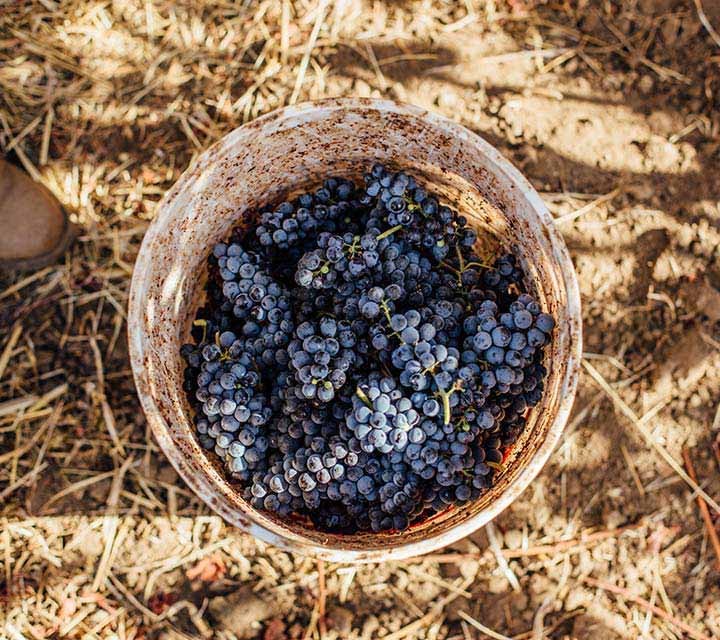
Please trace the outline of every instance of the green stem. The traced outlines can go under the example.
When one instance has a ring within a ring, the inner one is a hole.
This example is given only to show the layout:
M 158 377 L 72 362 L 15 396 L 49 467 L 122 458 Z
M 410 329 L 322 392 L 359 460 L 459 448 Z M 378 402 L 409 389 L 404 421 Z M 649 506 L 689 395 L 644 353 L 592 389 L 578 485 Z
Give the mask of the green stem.
M 344 243 L 344 247 L 346 247 L 349 251 L 350 256 L 354 256 L 356 251 L 359 246 L 360 236 L 355 235 L 353 239 L 352 244 Z
M 465 264 L 465 267 L 468 268 L 472 266 L 477 266 L 482 268 L 486 268 L 488 269 L 492 267 L 489 265 L 474 261 L 472 261 Z
M 462 273 L 457 269 L 448 263 L 444 261 L 440 261 L 440 265 L 445 267 L 457 274 L 458 276 Z
M 221 352 L 219 360 L 223 362 L 229 360 L 231 356 L 228 349 L 223 350 L 220 344 L 220 332 L 215 332 L 215 344 L 220 348 Z
M 447 425 L 450 423 L 451 418 L 450 397 L 451 393 L 441 391 L 441 397 L 443 406 L 444 418 L 444 424 Z
M 378 241 L 390 236 L 396 232 L 402 229 L 402 225 L 398 224 L 383 232 L 376 236 L 376 240 L 378 240 Z
M 383 310 L 387 320 L 388 324 L 389 326 L 391 322 L 391 317 L 390 315 L 389 308 L 385 299 L 383 299 L 380 304 L 380 305 Z
M 409 197 L 405 196 L 404 195 L 403 199 L 405 202 L 409 211 L 412 212 L 416 211 L 420 209 L 420 206 L 413 202 Z
M 193 322 L 193 326 L 202 326 L 203 328 L 203 334 L 201 342 L 205 343 L 207 336 L 207 320 L 202 319 L 198 319 L 194 321 Z
M 363 403 L 371 409 L 373 408 L 373 407 L 372 403 L 368 397 L 360 387 L 356 387 L 356 394 Z
M 456 252 L 459 262 L 460 267 L 460 271 L 461 273 L 465 271 L 465 265 L 463 256 L 461 251 L 459 245 L 455 245 Z
M 440 389 L 437 392 L 442 401 L 443 407 L 444 424 L 447 425 L 451 422 L 451 415 L 450 400 L 452 395 L 455 391 L 462 390 L 462 382 L 458 379 L 453 384 L 451 388 L 447 391 Z

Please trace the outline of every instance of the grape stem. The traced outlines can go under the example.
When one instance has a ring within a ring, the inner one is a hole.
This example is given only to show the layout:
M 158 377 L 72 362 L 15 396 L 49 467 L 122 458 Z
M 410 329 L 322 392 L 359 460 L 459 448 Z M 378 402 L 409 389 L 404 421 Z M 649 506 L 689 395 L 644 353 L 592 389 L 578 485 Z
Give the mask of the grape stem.
M 420 210 L 420 206 L 417 204 L 411 199 L 404 195 L 403 199 L 405 202 L 407 206 L 408 211 L 413 212 L 419 210 Z M 422 212 L 425 217 L 428 217 L 423 213 L 425 212 Z
M 451 418 L 451 413 L 450 400 L 452 395 L 455 391 L 462 390 L 462 384 L 461 380 L 456 380 L 451 388 L 447 391 L 443 390 L 439 388 L 437 392 L 441 399 L 443 406 L 443 416 L 444 424 L 446 425 L 450 424 Z
M 379 303 L 385 315 L 390 331 L 389 335 L 397 337 L 402 344 L 406 344 L 399 333 L 395 331 L 392 331 L 390 310 L 386 299 L 384 297 L 380 303 Z
M 368 407 L 372 409 L 373 407 L 372 403 L 368 397 L 362 389 L 358 386 L 357 388 L 356 386 L 356 394 L 359 399 Z
M 441 265 L 447 268 L 452 271 L 459 276 L 461 275 L 461 272 L 457 269 L 448 263 L 444 261 L 440 261 L 440 265 Z
M 392 235 L 396 232 L 402 229 L 402 225 L 398 224 L 383 232 L 376 236 L 376 240 L 381 240 Z
M 359 246 L 358 244 L 360 239 L 360 237 L 356 235 L 353 238 L 352 244 L 350 244 L 344 243 L 344 247 L 346 247 L 349 251 L 350 256 L 353 257 Z
M 444 425 L 449 425 L 451 417 L 450 398 L 451 392 L 440 391 L 443 407 Z
M 459 245 L 455 245 L 455 248 L 459 263 L 460 271 L 461 275 L 465 270 L 466 266 Z
M 475 266 L 483 268 L 489 269 L 492 267 L 491 266 L 480 262 L 474 261 L 472 261 L 465 264 L 465 267 L 468 268 Z
M 193 321 L 193 326 L 202 326 L 203 328 L 203 334 L 201 342 L 203 343 L 206 341 L 207 335 L 207 320 L 203 319 L 198 319 Z
M 388 323 L 389 325 L 391 322 L 391 318 L 388 305 L 386 300 L 383 298 L 380 304 L 380 305 L 384 312 Z

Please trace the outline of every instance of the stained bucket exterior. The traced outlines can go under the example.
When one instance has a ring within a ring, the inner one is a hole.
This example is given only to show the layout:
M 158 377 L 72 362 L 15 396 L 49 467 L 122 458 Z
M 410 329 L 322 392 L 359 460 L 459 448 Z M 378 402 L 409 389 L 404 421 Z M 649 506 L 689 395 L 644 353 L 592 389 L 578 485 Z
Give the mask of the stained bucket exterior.
M 134 270 L 129 303 L 128 326 L 131 363 L 142 406 L 158 443 L 187 485 L 227 522 L 278 547 L 339 562 L 369 562 L 404 558 L 433 551 L 461 539 L 486 524 L 516 499 L 542 469 L 561 435 L 571 409 L 579 376 L 581 353 L 581 313 L 579 292 L 572 261 L 545 205 L 527 180 L 491 145 L 462 126 L 418 107 L 365 99 L 334 99 L 280 109 L 234 130 L 199 157 L 164 197 L 146 234 Z M 180 344 L 188 341 L 190 324 L 203 297 L 207 258 L 213 244 L 224 239 L 235 226 L 251 226 L 258 206 L 288 195 L 288 184 L 293 191 L 314 185 L 329 175 L 360 176 L 370 163 L 379 161 L 430 182 L 441 197 L 468 218 L 477 229 L 498 236 L 519 257 L 541 303 L 558 320 L 553 342 L 545 358 L 548 375 L 543 401 L 530 412 L 528 426 L 511 453 L 494 487 L 474 503 L 450 509 L 401 533 L 334 535 L 316 531 L 301 523 L 284 522 L 247 504 L 213 457 L 202 449 L 194 434 L 191 410 L 182 388 L 184 364 L 179 355 Z

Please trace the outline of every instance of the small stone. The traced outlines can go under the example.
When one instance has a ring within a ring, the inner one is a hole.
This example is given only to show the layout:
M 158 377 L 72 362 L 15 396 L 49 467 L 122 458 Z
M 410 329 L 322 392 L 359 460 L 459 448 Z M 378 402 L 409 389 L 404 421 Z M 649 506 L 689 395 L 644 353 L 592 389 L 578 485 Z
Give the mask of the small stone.
M 260 623 L 279 614 L 277 602 L 271 599 L 265 600 L 260 597 L 248 586 L 243 586 L 233 593 L 226 596 L 217 597 L 210 600 L 209 611 L 219 626 L 232 633 L 239 638 L 247 639 L 256 637 L 260 627 Z
M 339 638 L 343 638 L 348 636 L 352 628 L 352 624 L 354 617 L 353 613 L 349 609 L 338 606 L 329 609 L 326 616 L 328 627 L 337 632 Z
M 374 637 L 375 632 L 379 629 L 380 625 L 378 618 L 373 615 L 369 615 L 365 620 L 362 631 L 362 638 L 370 638 Z
M 440 571 L 443 578 L 451 580 L 456 578 L 461 575 L 460 569 L 456 563 L 441 564 Z
M 511 529 L 504 533 L 504 538 L 505 544 L 508 548 L 513 549 L 519 549 L 522 544 L 522 533 L 517 529 Z
M 168 464 L 165 464 L 160 466 L 158 473 L 157 479 L 168 484 L 177 485 L 179 481 L 178 475 L 172 465 Z
M 407 93 L 404 86 L 400 83 L 394 83 L 390 90 L 391 95 L 394 99 L 405 102 L 407 101 Z
M 356 94 L 360 97 L 370 97 L 372 90 L 370 86 L 362 79 L 355 79 L 355 85 L 354 90 Z
M 459 563 L 460 572 L 464 580 L 473 578 L 473 579 L 477 576 L 480 566 L 479 561 L 475 560 L 465 560 Z
M 452 91 L 446 88 L 439 93 L 438 98 L 438 106 L 444 109 L 452 109 L 456 107 L 458 103 L 458 98 L 456 94 Z
M 526 611 L 529 605 L 529 599 L 527 594 L 521 591 L 521 592 L 512 594 L 512 605 L 515 610 L 521 612 Z
M 628 185 L 624 191 L 636 199 L 641 201 L 648 200 L 654 195 L 655 190 L 654 185 L 649 182 L 638 182 L 632 185 Z
M 287 636 L 285 623 L 279 618 L 274 618 L 269 622 L 264 631 L 263 640 L 286 640 Z
M 542 594 L 546 594 L 550 591 L 552 586 L 550 580 L 546 576 L 539 574 L 533 574 L 530 578 L 530 582 L 529 589 L 531 593 L 537 595 Z
M 648 75 L 644 75 L 640 80 L 638 84 L 639 89 L 642 93 L 647 94 L 651 92 L 653 88 L 654 82 L 652 77 Z
M 491 575 L 488 581 L 488 592 L 498 594 L 507 592 L 510 588 L 507 579 L 503 575 L 500 574 L 496 575 Z
M 467 598 L 460 596 L 454 600 L 445 607 L 444 614 L 449 622 L 457 622 L 462 619 L 458 612 L 463 611 L 467 612 L 467 611 L 472 609 L 472 603 Z

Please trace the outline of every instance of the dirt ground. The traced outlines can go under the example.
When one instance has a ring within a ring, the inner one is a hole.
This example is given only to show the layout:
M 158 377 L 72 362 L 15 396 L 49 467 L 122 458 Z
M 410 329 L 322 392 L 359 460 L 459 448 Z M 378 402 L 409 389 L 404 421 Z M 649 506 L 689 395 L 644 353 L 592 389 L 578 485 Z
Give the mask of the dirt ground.
M 214 2 L 20 0 L 0 7 L 0 149 L 55 192 L 80 227 L 79 239 L 62 263 L 33 274 L 0 274 L 0 637 L 12 639 L 75 638 L 360 639 L 515 639 L 720 638 L 720 564 L 694 492 L 680 474 L 687 458 L 708 498 L 720 500 L 720 117 L 720 40 L 700 20 L 720 31 L 720 5 L 711 0 L 436 2 L 430 0 Z M 563 440 L 541 476 L 492 526 L 429 558 L 359 567 L 325 564 L 279 551 L 224 526 L 183 485 L 150 438 L 133 386 L 126 348 L 125 307 L 134 258 L 158 201 L 195 155 L 239 124 L 285 103 L 333 95 L 385 97 L 415 103 L 456 119 L 494 144 L 527 175 L 555 215 L 576 264 L 584 301 L 585 375 Z

